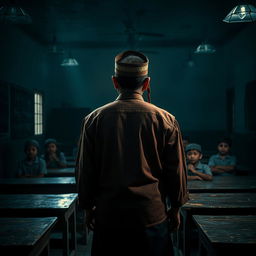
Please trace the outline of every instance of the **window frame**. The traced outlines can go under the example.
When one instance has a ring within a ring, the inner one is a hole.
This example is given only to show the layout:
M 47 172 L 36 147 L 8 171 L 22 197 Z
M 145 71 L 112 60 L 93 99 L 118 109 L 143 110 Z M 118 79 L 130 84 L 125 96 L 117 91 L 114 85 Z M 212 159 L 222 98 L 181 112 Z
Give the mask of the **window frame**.
M 34 135 L 37 136 L 43 135 L 44 131 L 44 120 L 43 115 L 44 117 L 43 102 L 43 93 L 40 91 L 34 91 Z

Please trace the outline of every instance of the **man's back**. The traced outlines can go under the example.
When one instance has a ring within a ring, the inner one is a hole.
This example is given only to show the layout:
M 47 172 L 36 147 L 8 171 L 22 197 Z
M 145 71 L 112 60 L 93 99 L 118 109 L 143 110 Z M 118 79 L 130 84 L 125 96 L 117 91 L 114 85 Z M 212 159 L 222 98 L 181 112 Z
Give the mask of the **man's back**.
M 121 95 L 117 100 L 96 110 L 85 118 L 84 129 L 86 129 L 86 138 L 85 143 L 88 149 L 84 153 L 84 162 L 88 164 L 87 158 L 92 158 L 87 152 L 95 157 L 88 168 L 93 170 L 97 185 L 95 201 L 97 208 L 98 221 L 104 223 L 111 217 L 116 224 L 123 223 L 123 219 L 127 217 L 136 225 L 150 226 L 162 222 L 166 217 L 166 210 L 162 199 L 159 182 L 164 178 L 163 172 L 169 170 L 164 170 L 167 161 L 171 161 L 172 155 L 167 155 L 166 143 L 177 140 L 178 132 L 177 122 L 173 116 L 167 112 L 155 106 L 144 101 L 140 94 L 132 93 L 127 93 Z M 95 183 L 83 184 L 88 188 L 88 193 L 95 188 Z M 179 189 L 174 181 L 173 184 L 169 183 L 173 190 Z M 181 154 L 180 159 L 182 159 L 183 150 L 177 153 Z M 174 157 L 176 162 L 177 155 L 175 153 Z

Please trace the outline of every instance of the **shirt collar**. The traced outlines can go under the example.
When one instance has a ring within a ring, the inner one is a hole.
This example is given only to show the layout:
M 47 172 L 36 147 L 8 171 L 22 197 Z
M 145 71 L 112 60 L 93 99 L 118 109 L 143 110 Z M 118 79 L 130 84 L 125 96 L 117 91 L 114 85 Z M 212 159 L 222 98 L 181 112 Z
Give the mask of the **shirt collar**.
M 127 92 L 122 92 L 117 98 L 116 100 L 126 100 L 131 99 L 144 101 L 144 100 L 141 94 L 137 92 L 133 91 L 125 91 Z

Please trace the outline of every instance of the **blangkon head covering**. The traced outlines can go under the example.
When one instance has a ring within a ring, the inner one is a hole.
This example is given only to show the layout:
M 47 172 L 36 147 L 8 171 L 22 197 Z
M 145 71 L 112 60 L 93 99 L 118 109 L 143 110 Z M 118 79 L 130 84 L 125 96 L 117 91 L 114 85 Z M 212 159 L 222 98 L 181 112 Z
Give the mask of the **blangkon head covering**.
M 147 57 L 143 54 L 140 52 L 134 51 L 128 50 L 130 51 L 126 51 L 119 54 L 115 57 L 115 74 L 116 76 L 127 77 L 143 77 L 148 75 L 148 65 L 149 61 Z

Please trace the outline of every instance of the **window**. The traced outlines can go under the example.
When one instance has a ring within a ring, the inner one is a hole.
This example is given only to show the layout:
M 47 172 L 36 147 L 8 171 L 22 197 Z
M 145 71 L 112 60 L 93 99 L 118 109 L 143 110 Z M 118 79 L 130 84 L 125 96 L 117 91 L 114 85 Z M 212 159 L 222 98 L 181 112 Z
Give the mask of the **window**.
M 34 133 L 35 135 L 39 135 L 43 134 L 43 117 L 42 100 L 42 94 L 38 93 L 35 93 L 34 96 Z

